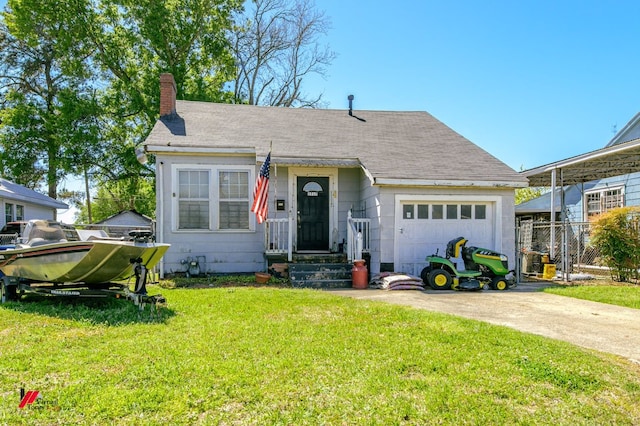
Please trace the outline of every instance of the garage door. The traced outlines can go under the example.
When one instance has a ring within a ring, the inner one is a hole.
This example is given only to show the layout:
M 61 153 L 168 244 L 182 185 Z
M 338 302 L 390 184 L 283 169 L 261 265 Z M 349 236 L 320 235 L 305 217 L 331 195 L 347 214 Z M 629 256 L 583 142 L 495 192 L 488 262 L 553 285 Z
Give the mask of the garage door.
M 426 264 L 425 257 L 435 253 L 445 256 L 447 242 L 461 236 L 468 240 L 467 245 L 495 249 L 495 203 L 489 202 L 449 201 L 445 202 L 413 201 L 401 201 L 396 207 L 396 224 L 395 243 L 397 258 L 395 270 L 419 276 L 422 269 Z M 462 262 L 459 258 L 457 262 L 459 269 L 463 269 Z

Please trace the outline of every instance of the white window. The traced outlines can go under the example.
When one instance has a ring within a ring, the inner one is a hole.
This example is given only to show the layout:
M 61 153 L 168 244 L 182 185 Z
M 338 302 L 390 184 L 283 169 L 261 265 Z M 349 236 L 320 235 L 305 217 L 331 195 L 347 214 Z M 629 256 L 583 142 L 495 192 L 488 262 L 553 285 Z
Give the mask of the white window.
M 11 222 L 14 221 L 14 205 L 9 203 L 5 203 L 5 223 Z
M 432 204 L 409 204 L 405 203 L 402 205 L 403 211 L 402 219 L 425 219 L 440 220 L 444 219 L 449 220 L 455 220 L 459 219 L 468 220 L 485 220 L 487 216 L 487 206 L 483 204 Z
M 249 229 L 249 171 L 230 171 L 222 170 L 218 172 L 219 190 L 219 229 Z
M 174 230 L 249 230 L 252 225 L 250 211 L 250 184 L 255 167 L 248 166 L 226 167 L 218 166 L 182 165 L 173 167 L 174 195 L 173 199 L 174 203 L 173 210 L 175 214 Z
M 210 170 L 178 170 L 178 229 L 197 229 L 206 230 L 211 229 L 210 224 L 211 199 L 210 188 Z
M 609 211 L 616 208 L 624 206 L 624 187 L 618 187 L 616 188 L 605 188 L 598 190 L 585 193 L 585 220 L 588 221 L 598 215 Z
M 18 221 L 23 221 L 24 219 L 24 206 L 20 205 L 16 205 L 16 209 L 15 220 Z

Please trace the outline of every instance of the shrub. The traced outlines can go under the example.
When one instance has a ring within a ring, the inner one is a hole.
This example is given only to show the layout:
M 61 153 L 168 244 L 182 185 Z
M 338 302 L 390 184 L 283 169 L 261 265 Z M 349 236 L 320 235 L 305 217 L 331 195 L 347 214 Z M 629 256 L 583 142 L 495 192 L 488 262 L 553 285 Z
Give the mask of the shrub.
M 592 226 L 592 232 L 591 245 L 599 249 L 604 265 L 610 268 L 612 279 L 619 281 L 627 281 L 631 278 L 638 280 L 638 268 L 640 264 L 640 240 L 639 235 L 640 209 L 632 207 L 623 207 L 614 209 L 599 216 Z

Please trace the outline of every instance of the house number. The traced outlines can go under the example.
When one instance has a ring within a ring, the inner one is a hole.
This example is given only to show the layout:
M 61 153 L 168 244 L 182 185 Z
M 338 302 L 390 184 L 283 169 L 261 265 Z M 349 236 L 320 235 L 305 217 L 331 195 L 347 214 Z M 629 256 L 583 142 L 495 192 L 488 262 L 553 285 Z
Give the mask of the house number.
M 317 197 L 319 193 L 316 191 L 309 191 L 308 193 L 307 191 L 307 196 L 310 197 Z

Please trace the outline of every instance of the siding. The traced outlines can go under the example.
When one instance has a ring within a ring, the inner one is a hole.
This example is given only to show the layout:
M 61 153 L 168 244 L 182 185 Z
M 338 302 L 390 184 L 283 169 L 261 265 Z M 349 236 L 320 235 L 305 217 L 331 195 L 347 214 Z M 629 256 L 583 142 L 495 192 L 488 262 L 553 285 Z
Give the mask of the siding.
M 0 208 L 2 209 L 2 213 L 0 216 L 0 228 L 6 224 L 5 217 L 5 204 L 20 205 L 24 207 L 24 220 L 38 219 L 53 220 L 56 210 L 51 208 L 25 202 L 2 198 L 0 198 Z
M 599 191 L 605 190 L 608 188 L 616 188 L 622 186 L 624 189 L 624 202 L 625 206 L 640 206 L 640 173 L 633 173 L 589 182 L 584 184 L 583 192 Z M 569 220 L 575 222 L 582 222 L 585 220 L 584 213 L 584 196 L 581 196 L 575 203 L 567 204 L 568 216 Z M 580 185 L 577 190 L 581 190 Z
M 222 165 L 226 166 L 255 164 L 255 156 L 236 157 L 158 156 L 157 161 L 160 170 L 157 182 L 158 199 L 158 230 L 163 233 L 159 238 L 162 242 L 169 243 L 171 247 L 163 258 L 163 272 L 169 274 L 185 271 L 185 262 L 190 258 L 199 258 L 201 271 L 211 273 L 233 273 L 263 271 L 266 266 L 266 260 L 264 256 L 264 225 L 255 224 L 255 231 L 176 231 L 172 230 L 173 194 L 168 188 L 173 188 L 173 169 L 177 165 Z M 346 222 L 348 210 L 352 207 L 358 208 L 361 204 L 360 197 L 361 188 L 359 182 L 364 174 L 359 168 L 338 169 L 338 218 L 338 237 L 336 245 L 346 238 Z M 270 178 L 269 218 L 286 218 L 290 214 L 296 214 L 291 210 L 295 194 L 289 194 L 289 167 L 272 163 Z M 285 200 L 285 211 L 277 211 L 274 204 L 276 199 Z M 255 175 L 260 169 L 256 165 Z M 250 182 L 250 191 L 254 183 Z
M 263 271 L 267 265 L 264 256 L 264 225 L 255 224 L 255 230 L 229 231 L 176 231 L 172 229 L 173 195 L 172 169 L 177 165 L 188 165 L 255 166 L 254 173 L 250 176 L 249 191 L 253 190 L 253 181 L 259 170 L 255 162 L 255 156 L 236 156 L 232 157 L 212 156 L 165 156 L 159 155 L 156 160 L 158 170 L 157 183 L 157 222 L 159 234 L 159 241 L 172 244 L 163 259 L 162 269 L 163 273 L 172 273 L 185 271 L 184 262 L 191 258 L 199 258 L 202 273 L 229 273 Z M 278 188 L 283 184 L 280 180 L 287 175 L 278 170 Z M 286 193 L 286 178 L 284 178 L 284 189 L 282 193 Z
M 382 259 L 381 255 L 380 226 L 380 188 L 372 186 L 369 178 L 362 172 L 360 180 L 360 185 L 362 201 L 366 208 L 366 217 L 371 219 L 370 229 L 371 235 L 371 242 L 370 253 L 371 257 L 370 262 L 371 273 L 376 273 L 380 272 L 380 264 L 387 261 Z
M 347 218 L 349 209 L 359 210 L 362 206 L 361 195 L 361 190 L 359 182 L 363 174 L 361 169 L 349 168 L 347 169 L 340 169 L 338 180 L 339 184 L 338 197 L 338 232 L 339 230 L 338 243 L 346 241 L 347 235 Z

